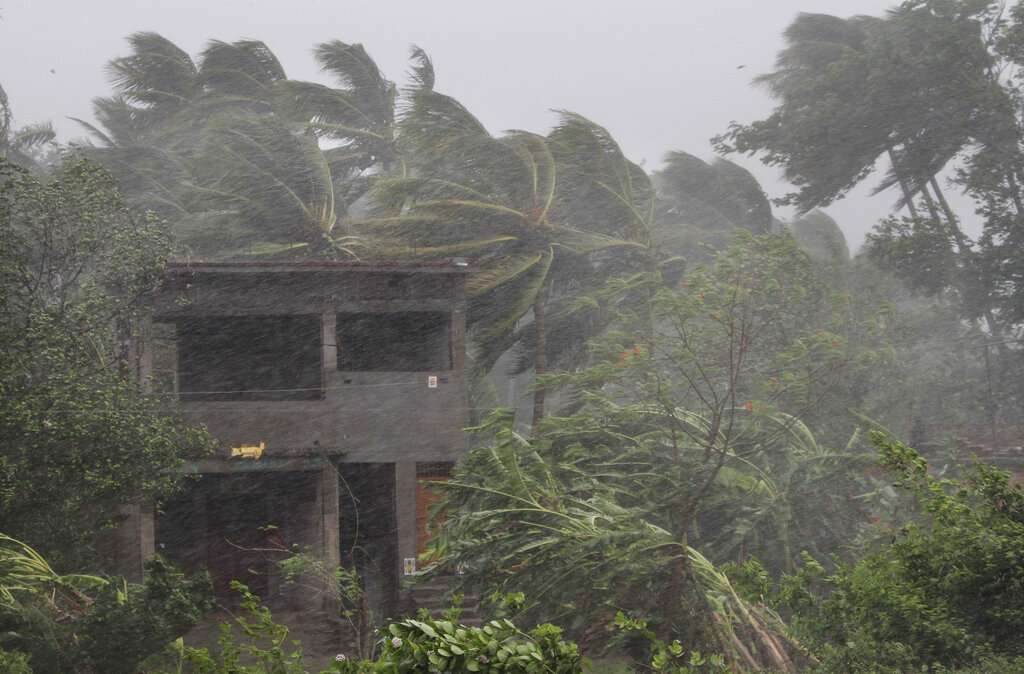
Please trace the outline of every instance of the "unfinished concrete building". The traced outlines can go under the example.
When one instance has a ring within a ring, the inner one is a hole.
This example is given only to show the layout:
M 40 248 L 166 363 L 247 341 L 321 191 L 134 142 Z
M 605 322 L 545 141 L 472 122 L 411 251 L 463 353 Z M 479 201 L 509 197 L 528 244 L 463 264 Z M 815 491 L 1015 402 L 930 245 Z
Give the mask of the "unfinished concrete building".
M 355 565 L 362 573 L 377 616 L 394 616 L 403 603 L 401 578 L 414 571 L 417 555 L 424 547 L 426 506 L 433 496 L 423 486 L 424 479 L 443 478 L 465 449 L 463 431 L 467 421 L 467 394 L 464 381 L 465 265 L 388 265 L 332 262 L 288 263 L 172 263 L 162 287 L 156 292 L 138 344 L 139 376 L 156 391 L 177 398 L 188 422 L 205 425 L 220 444 L 217 455 L 187 464 L 183 470 L 196 476 L 181 495 L 152 516 L 143 509 L 133 513 L 125 530 L 130 565 L 158 551 L 188 569 L 208 568 L 218 594 L 228 597 L 230 580 L 241 580 L 277 610 L 309 611 L 317 596 L 285 582 L 276 562 L 290 551 L 304 550 L 329 565 Z

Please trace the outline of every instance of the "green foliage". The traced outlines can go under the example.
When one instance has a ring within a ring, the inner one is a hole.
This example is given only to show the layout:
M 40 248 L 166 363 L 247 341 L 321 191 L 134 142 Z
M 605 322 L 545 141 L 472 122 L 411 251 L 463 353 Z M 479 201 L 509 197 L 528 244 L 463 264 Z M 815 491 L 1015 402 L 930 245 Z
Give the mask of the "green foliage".
M 779 104 L 769 117 L 746 125 L 732 124 L 728 133 L 718 139 L 718 149 L 759 155 L 765 163 L 783 168 L 786 176 L 799 190 L 785 199 L 804 213 L 839 198 L 875 172 L 881 157 L 890 168 L 874 192 L 898 186 L 907 218 L 895 214 L 881 221 L 868 238 L 866 250 L 919 292 L 941 295 L 958 306 L 960 315 L 991 336 L 996 355 L 995 376 L 989 377 L 990 403 L 1003 408 L 1003 424 L 1019 424 L 1023 359 L 1015 346 L 1024 309 L 1020 254 L 1024 202 L 1020 169 L 1024 152 L 1024 128 L 1020 124 L 1023 4 L 966 0 L 910 0 L 897 5 L 883 17 L 855 16 L 847 19 L 821 14 L 800 14 L 785 32 L 786 46 L 778 55 L 775 71 L 759 78 Z M 942 191 L 948 182 L 961 188 L 974 200 L 974 212 L 982 217 L 981 234 L 975 237 L 964 231 L 965 216 L 958 215 Z
M 890 542 L 852 564 L 840 564 L 832 574 L 808 557 L 798 573 L 783 577 L 777 586 L 769 588 L 753 564 L 740 570 L 738 586 L 758 592 L 790 615 L 790 627 L 819 657 L 826 671 L 902 671 L 923 666 L 969 667 L 990 656 L 1020 657 L 1024 649 L 1024 567 L 1024 490 L 1009 484 L 1007 474 L 979 463 L 961 480 L 941 480 L 928 475 L 926 463 L 914 450 L 876 431 L 872 438 L 880 452 L 882 464 L 894 476 L 896 486 L 914 496 L 922 517 L 890 533 Z
M 384 78 L 362 46 L 334 41 L 316 46 L 316 61 L 342 85 L 337 87 L 289 79 L 281 63 L 265 43 L 255 40 L 211 41 L 196 60 L 158 33 L 136 33 L 129 37 L 132 53 L 109 63 L 116 95 L 94 102 L 99 127 L 80 121 L 98 144 L 80 149 L 115 173 L 130 203 L 155 211 L 169 221 L 178 245 L 194 253 L 220 255 L 354 256 L 355 239 L 336 227 L 351 205 L 368 190 L 369 170 L 389 172 L 395 160 L 394 127 L 395 84 Z
M 518 674 L 575 674 L 581 672 L 581 660 L 576 644 L 562 640 L 562 630 L 550 624 L 538 626 L 525 633 L 508 620 L 493 620 L 482 626 L 464 626 L 447 620 L 411 619 L 389 625 L 380 643 L 380 652 L 372 664 L 338 660 L 330 671 L 351 674 L 368 671 L 381 672 L 506 672 Z
M 189 579 L 158 557 L 147 562 L 145 580 L 142 587 L 111 583 L 102 588 L 95 596 L 77 631 L 79 653 L 96 671 L 112 674 L 133 674 L 143 660 L 164 648 L 167 643 L 189 631 L 207 613 L 213 609 L 212 584 L 206 574 Z
M 158 558 L 146 563 L 147 576 L 143 586 L 130 584 L 122 580 L 79 575 L 58 576 L 32 548 L 5 536 L 0 536 L 4 544 L 0 552 L 0 642 L 31 656 L 34 671 L 47 674 L 135 673 L 141 661 L 163 649 L 168 642 L 191 629 L 212 606 L 210 581 L 206 576 L 187 578 Z
M 29 664 L 29 657 L 23 653 L 8 651 L 0 649 L 0 674 L 32 674 L 32 669 Z
M 79 574 L 61 575 L 54 571 L 46 559 L 30 546 L 5 534 L 0 533 L 0 608 L 17 611 L 25 606 L 25 602 L 40 597 L 46 597 L 57 611 L 65 601 L 71 604 L 77 603 L 82 592 L 89 589 L 106 585 L 107 581 L 99 577 Z
M 622 611 L 616 613 L 613 624 L 617 629 L 627 633 L 637 633 L 650 644 L 650 661 L 645 669 L 656 672 L 665 672 L 669 674 L 697 674 L 701 672 L 711 672 L 724 674 L 733 670 L 728 667 L 725 658 L 719 654 L 704 655 L 699 651 L 686 651 L 684 647 L 677 639 L 667 644 L 658 638 L 656 634 L 649 629 L 645 620 L 627 617 Z
M 701 246 L 725 247 L 733 230 L 740 228 L 759 234 L 771 231 L 773 218 L 770 202 L 757 181 L 749 172 L 730 161 L 718 157 L 709 164 L 686 152 L 672 151 L 665 156 L 665 167 L 652 175 L 652 181 L 657 188 L 657 209 L 652 235 L 658 246 L 671 254 L 683 256 L 692 261 L 704 258 L 707 254 Z
M 330 668 L 322 673 L 367 674 L 371 672 L 390 674 L 421 672 L 508 672 L 514 674 L 575 674 L 581 672 L 581 660 L 576 644 L 562 640 L 562 630 L 552 625 L 540 625 L 525 633 L 508 620 L 494 620 L 480 627 L 460 625 L 451 620 L 423 617 L 390 624 L 379 637 L 373 659 L 337 655 Z M 241 593 L 241 614 L 221 626 L 218 651 L 212 655 L 208 649 L 189 647 L 180 639 L 167 648 L 164 660 L 172 669 L 153 670 L 164 674 L 188 672 L 196 674 L 307 674 L 299 642 L 288 640 L 288 628 L 274 622 L 270 611 L 240 583 L 234 582 L 232 588 Z
M 160 221 L 150 216 L 135 216 L 124 207 L 110 176 L 87 161 L 70 160 L 46 183 L 8 164 L 0 163 L 0 434 L 6 440 L 0 448 L 0 517 L 11 536 L 30 539 L 59 568 L 96 568 L 96 541 L 102 530 L 118 520 L 118 504 L 160 499 L 179 482 L 174 472 L 185 456 L 202 454 L 211 444 L 205 433 L 185 426 L 160 399 L 143 395 L 135 378 L 138 366 L 126 347 L 139 312 L 139 297 L 158 282 L 170 249 Z
M 956 282 L 956 258 L 950 246 L 950 236 L 943 224 L 929 219 L 915 224 L 911 219 L 891 217 L 881 222 L 867 237 L 867 249 L 869 257 L 885 268 L 900 270 L 900 275 L 912 289 L 935 295 Z
M 814 259 L 835 268 L 848 264 L 850 259 L 850 253 L 844 234 L 835 221 L 821 210 L 815 210 L 788 223 L 787 227 L 801 247 L 805 251 Z
M 241 595 L 240 607 L 242 611 L 230 622 L 221 624 L 217 652 L 212 654 L 208 649 L 187 646 L 180 637 L 168 647 L 164 659 L 170 662 L 170 670 L 160 669 L 154 670 L 155 674 L 180 674 L 187 672 L 194 674 L 306 674 L 301 650 L 297 642 L 290 640 L 288 627 L 274 622 L 271 612 L 241 583 L 233 580 L 232 589 Z
M 373 626 L 376 621 L 364 588 L 363 579 L 355 567 L 347 568 L 343 566 L 329 567 L 318 557 L 308 553 L 297 553 L 289 556 L 278 563 L 286 582 L 290 584 L 305 584 L 324 591 L 337 608 L 339 616 L 350 627 L 356 646 L 356 653 L 360 659 L 368 657 L 373 649 Z
M 623 204 L 614 190 L 635 177 L 639 194 L 650 181 L 642 172 L 636 175 L 607 131 L 583 117 L 563 112 L 561 122 L 547 137 L 518 130 L 495 137 L 460 102 L 435 90 L 431 81 L 411 89 L 409 105 L 400 122 L 400 140 L 415 174 L 378 181 L 373 188 L 374 214 L 361 225 L 376 235 L 385 249 L 420 258 L 439 258 L 472 253 L 481 267 L 467 282 L 468 322 L 480 347 L 474 366 L 485 374 L 501 354 L 530 334 L 534 356 L 544 347 L 545 331 L 535 322 L 531 333 L 515 327 L 528 313 L 542 311 L 553 282 L 588 279 L 587 255 L 604 251 L 643 249 L 643 239 L 635 235 L 636 203 Z M 585 216 L 612 201 L 620 220 L 611 223 L 606 212 L 595 224 Z M 600 200 L 579 209 L 584 193 Z
M 589 301 L 616 317 L 608 331 L 593 342 L 591 367 L 546 379 L 570 387 L 580 404 L 572 416 L 550 418 L 529 440 L 514 433 L 508 414 L 498 412 L 475 430 L 483 441 L 468 453 L 450 482 L 438 486 L 449 494 L 448 517 L 437 545 L 443 565 L 463 567 L 465 581 L 487 592 L 523 591 L 530 600 L 527 609 L 599 639 L 593 626 L 607 624 L 618 609 L 646 617 L 664 643 L 677 639 L 690 651 L 720 652 L 736 667 L 792 667 L 776 617 L 742 601 L 705 554 L 723 560 L 763 550 L 779 570 L 791 564 L 802 540 L 832 551 L 851 536 L 846 496 L 856 493 L 856 459 L 820 447 L 803 423 L 778 407 L 798 410 L 827 393 L 849 357 L 844 339 L 817 328 L 812 318 L 828 301 L 812 285 L 810 263 L 789 237 L 746 235 L 706 266 L 690 270 L 678 288 L 668 288 L 644 275 L 615 280 Z
M 5 90 L 0 85 L 0 160 L 7 161 L 27 169 L 40 169 L 40 155 L 43 149 L 52 144 L 56 135 L 54 130 L 49 123 L 35 124 L 17 129 L 13 128 L 13 114 Z

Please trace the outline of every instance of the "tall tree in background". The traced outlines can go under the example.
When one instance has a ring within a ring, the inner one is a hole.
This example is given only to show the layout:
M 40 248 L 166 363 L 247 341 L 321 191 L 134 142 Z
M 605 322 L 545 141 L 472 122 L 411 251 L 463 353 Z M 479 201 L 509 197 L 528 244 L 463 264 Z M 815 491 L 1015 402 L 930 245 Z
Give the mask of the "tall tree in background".
M 408 107 L 399 123 L 400 145 L 410 167 L 410 175 L 380 179 L 374 187 L 375 214 L 362 225 L 418 256 L 447 256 L 472 252 L 483 267 L 467 283 L 470 304 L 469 323 L 477 339 L 477 366 L 486 373 L 497 358 L 518 340 L 515 329 L 518 320 L 531 316 L 535 373 L 540 376 L 546 372 L 546 309 L 553 279 L 572 272 L 578 256 L 615 248 L 639 246 L 635 242 L 611 236 L 598 229 L 554 219 L 560 164 L 548 138 L 524 131 L 510 131 L 496 138 L 458 101 L 435 90 L 433 65 L 422 51 L 415 50 L 414 86 L 409 93 Z M 545 389 L 539 386 L 534 393 L 533 424 L 538 424 L 544 413 Z
M 814 210 L 787 223 L 787 228 L 801 247 L 814 259 L 828 265 L 833 268 L 841 267 L 849 263 L 851 258 L 849 248 L 843 232 L 835 220 L 820 210 Z
M 745 126 L 735 125 L 718 141 L 720 149 L 761 155 L 765 163 L 780 166 L 799 190 L 788 198 L 802 213 L 831 202 L 874 172 L 877 159 L 886 155 L 891 165 L 875 192 L 899 185 L 909 218 L 889 217 L 869 236 L 868 249 L 881 263 L 897 268 L 914 287 L 929 292 L 953 292 L 965 317 L 980 322 L 1008 372 L 1022 366 L 1019 350 L 1010 348 L 1019 322 L 1013 310 L 1022 296 L 1011 241 L 1019 241 L 1018 176 L 1020 151 L 1019 100 L 1014 82 L 1001 75 L 1011 63 L 1019 9 L 1006 22 L 999 3 L 922 0 L 902 4 L 883 18 L 856 17 L 845 20 L 824 15 L 800 15 L 786 32 L 787 48 L 780 53 L 776 71 L 759 79 L 780 103 L 770 118 Z M 954 181 L 968 190 L 986 217 L 982 236 L 972 242 L 939 186 L 941 173 L 958 164 Z M 1003 376 L 999 396 L 1021 395 L 1012 378 Z
M 5 91 L 0 85 L 0 158 L 28 169 L 34 169 L 38 168 L 37 158 L 34 153 L 46 145 L 52 143 L 55 138 L 55 133 L 50 123 L 39 123 L 15 129 L 13 125 L 13 113 Z
M 115 173 L 132 203 L 154 210 L 169 220 L 180 240 L 199 254 L 270 253 L 305 247 L 321 255 L 348 253 L 345 234 L 336 230 L 338 221 L 367 189 L 367 173 L 393 166 L 394 85 L 385 79 L 362 47 L 334 41 L 317 46 L 316 55 L 322 67 L 342 83 L 341 89 L 288 79 L 282 65 L 266 45 L 260 41 L 210 42 L 197 61 L 158 33 L 138 33 L 129 38 L 134 52 L 109 64 L 118 95 L 95 101 L 100 128 L 83 122 L 100 146 L 84 150 Z
M 96 568 L 96 544 L 102 529 L 117 521 L 120 504 L 157 500 L 172 491 L 178 479 L 174 470 L 186 456 L 201 454 L 207 446 L 207 436 L 167 414 L 166 402 L 143 395 L 138 389 L 137 373 L 124 347 L 140 296 L 159 282 L 170 248 L 161 223 L 151 216 L 134 216 L 121 202 L 111 176 L 81 159 L 65 163 L 46 184 L 0 159 L 0 438 L 0 516 L 6 533 L 29 541 L 61 568 Z
M 658 193 L 658 205 L 653 229 L 656 246 L 695 261 L 706 256 L 703 246 L 722 248 L 738 228 L 761 234 L 772 230 L 773 220 L 771 204 L 758 182 L 749 172 L 732 162 L 719 157 L 708 163 L 686 152 L 673 151 L 666 154 L 664 167 L 651 176 Z

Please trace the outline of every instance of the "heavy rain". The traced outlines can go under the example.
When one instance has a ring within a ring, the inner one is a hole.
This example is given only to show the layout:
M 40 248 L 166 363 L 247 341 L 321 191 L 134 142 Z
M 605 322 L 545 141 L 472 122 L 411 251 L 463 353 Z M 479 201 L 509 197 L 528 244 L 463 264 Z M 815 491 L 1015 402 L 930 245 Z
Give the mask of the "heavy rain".
M 181 2 L 10 0 L 0 5 L 0 674 L 622 674 L 922 672 L 1024 674 L 1024 0 L 809 0 L 692 2 L 428 3 L 341 0 Z

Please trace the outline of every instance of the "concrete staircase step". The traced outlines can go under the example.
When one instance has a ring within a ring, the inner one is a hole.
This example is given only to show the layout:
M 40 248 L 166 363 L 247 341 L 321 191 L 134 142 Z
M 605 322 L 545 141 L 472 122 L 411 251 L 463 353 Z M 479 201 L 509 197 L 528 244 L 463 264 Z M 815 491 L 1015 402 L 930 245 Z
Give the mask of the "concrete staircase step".
M 452 607 L 452 598 L 457 584 L 455 578 L 443 577 L 437 577 L 410 587 L 410 596 L 415 607 L 426 609 L 432 617 L 438 618 L 442 616 L 444 612 Z M 484 621 L 481 615 L 480 603 L 481 599 L 477 593 L 468 593 L 463 595 L 459 606 L 462 610 L 459 622 L 471 626 L 481 626 Z

